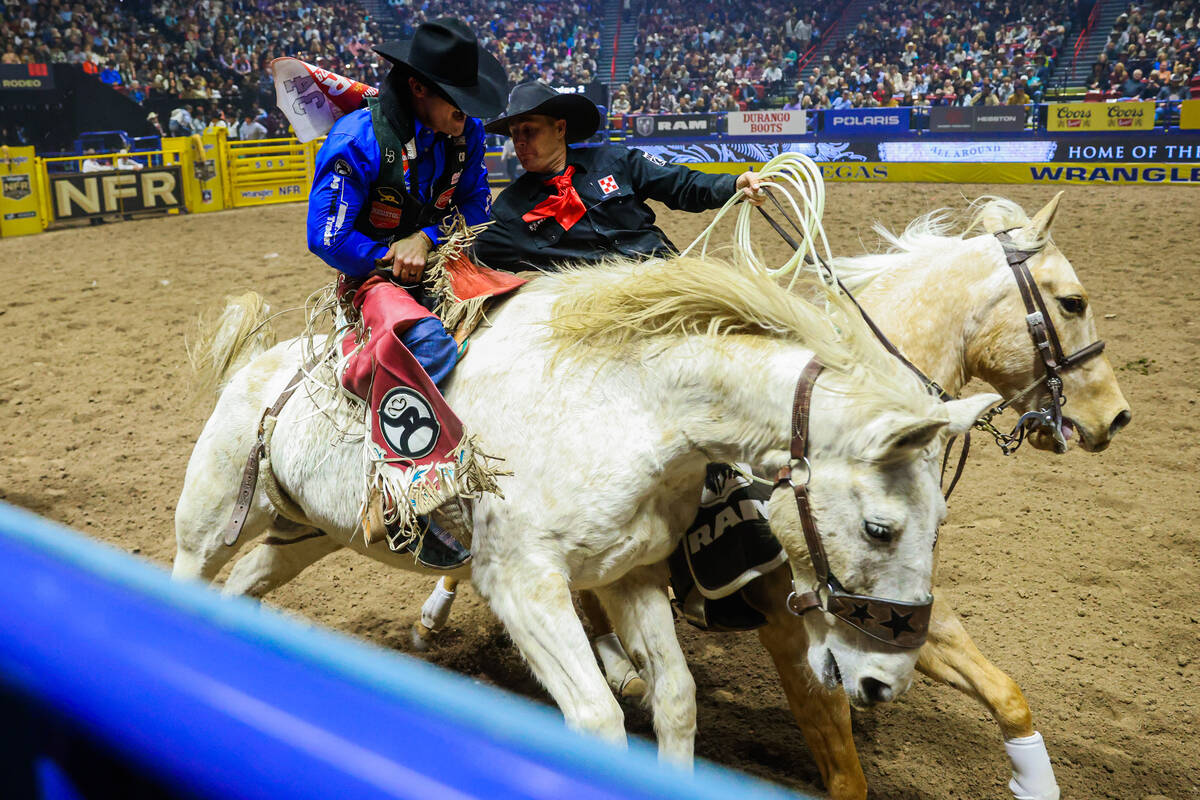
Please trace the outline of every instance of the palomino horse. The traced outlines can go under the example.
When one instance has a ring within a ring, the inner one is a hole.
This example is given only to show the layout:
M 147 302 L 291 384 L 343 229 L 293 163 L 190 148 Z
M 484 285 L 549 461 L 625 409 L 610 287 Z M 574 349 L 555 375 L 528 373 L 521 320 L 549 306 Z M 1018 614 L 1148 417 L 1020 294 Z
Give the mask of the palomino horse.
M 834 260 L 835 272 L 889 338 L 926 375 L 955 396 L 972 377 L 984 379 L 1008 398 L 1017 394 L 1042 372 L 1025 323 L 1025 309 L 997 233 L 1008 230 L 1017 246 L 1039 251 L 1028 263 L 1047 305 L 1065 352 L 1075 352 L 1098 339 L 1088 297 L 1069 262 L 1048 238 L 1061 193 L 1030 219 L 1018 205 L 1004 199 L 986 198 L 976 204 L 978 214 L 970 227 L 984 236 L 951 235 L 937 212 L 915 220 L 900 237 L 877 228 L 892 247 L 889 253 Z M 865 797 L 867 786 L 853 742 L 847 697 L 815 687 L 804 669 L 807 640 L 803 627 L 786 608 L 791 576 L 784 569 L 751 584 L 747 591 L 769 622 L 758 633 L 777 666 L 791 708 L 834 800 Z M 1012 790 L 1017 797 L 1048 800 L 1059 795 L 1043 742 L 1034 729 L 1031 711 L 1018 685 L 981 655 L 952 609 L 942 601 L 935 603 L 929 638 L 919 655 L 918 669 L 931 678 L 959 689 L 983 704 L 998 722 L 1013 766 Z M 1088 451 L 1102 451 L 1131 417 L 1108 360 L 1100 356 L 1062 374 L 1068 404 L 1064 409 L 1064 438 Z M 1046 405 L 1045 387 L 1013 403 L 1019 413 Z M 1038 449 L 1054 450 L 1055 442 L 1050 434 L 1038 429 L 1028 439 Z M 444 620 L 449 607 L 443 603 L 433 611 Z
M 690 258 L 592 268 L 539 278 L 495 312 L 491 326 L 478 333 L 447 390 L 448 399 L 487 452 L 502 454 L 513 474 L 500 480 L 504 496 L 484 494 L 473 505 L 472 578 L 572 727 L 624 742 L 623 714 L 597 665 L 571 601 L 571 589 L 596 589 L 620 636 L 642 664 L 662 755 L 690 762 L 695 730 L 695 694 L 664 591 L 664 561 L 694 512 L 709 461 L 742 462 L 807 483 L 823 562 L 839 576 L 846 591 L 883 598 L 882 604 L 928 604 L 936 531 L 946 509 L 938 488 L 936 455 L 943 434 L 966 431 L 996 394 L 942 403 L 881 347 L 846 300 L 830 295 L 828 312 L 798 298 L 765 276 L 708 259 Z M 241 542 L 271 533 L 232 573 L 226 589 L 261 591 L 342 545 L 412 570 L 413 562 L 361 541 L 356 488 L 363 479 L 362 442 L 346 442 L 337 416 L 361 418 L 361 409 L 340 412 L 336 381 L 325 364 L 280 412 L 270 456 L 277 482 L 313 525 L 307 528 L 276 525 L 276 509 L 260 489 L 249 511 Z M 302 360 L 296 341 L 276 346 L 239 371 L 227 385 L 193 452 L 176 516 L 176 576 L 211 579 L 236 551 L 221 541 L 240 481 L 240 463 L 255 443 L 258 418 L 284 388 Z M 808 662 L 831 690 L 840 684 L 858 703 L 900 694 L 910 682 L 918 651 L 888 645 L 826 614 L 807 615 Z M 814 570 L 796 506 L 776 506 L 770 519 L 802 586 L 815 584 Z M 810 401 L 807 459 L 791 457 L 796 380 L 815 355 L 825 367 Z M 237 363 L 228 353 L 217 353 L 215 363 Z

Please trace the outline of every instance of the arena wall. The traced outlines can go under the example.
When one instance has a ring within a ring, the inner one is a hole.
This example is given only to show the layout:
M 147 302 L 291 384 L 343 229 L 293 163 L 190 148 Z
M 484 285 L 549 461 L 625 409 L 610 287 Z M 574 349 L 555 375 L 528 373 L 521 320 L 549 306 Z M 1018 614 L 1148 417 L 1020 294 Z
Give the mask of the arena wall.
M 567 730 L 553 711 L 414 659 L 293 621 L 244 598 L 225 598 L 205 587 L 171 580 L 165 571 L 9 505 L 0 502 L 0 710 L 0 766 L 4 772 L 4 797 L 313 798 L 421 798 L 680 800 L 780 800 L 797 795 L 702 761 L 693 773 L 658 762 L 648 743 L 635 741 L 627 751 Z
M 961 137 L 912 133 L 835 137 L 824 135 L 760 138 L 713 133 L 683 137 L 666 135 L 622 140 L 663 160 L 708 172 L 737 173 L 757 168 L 781 152 L 801 152 L 820 164 L 825 180 L 879 182 L 1200 186 L 1200 134 L 1181 129 L 1168 135 L 1151 132 L 1060 133 L 1045 129 L 1001 136 L 975 134 Z M 126 169 L 84 172 L 87 158 L 115 159 L 120 155 L 39 157 L 29 148 L 4 148 L 0 158 L 0 236 L 25 235 L 87 219 L 125 219 L 144 214 L 196 213 L 307 200 L 320 141 L 301 143 L 292 138 L 240 142 L 227 140 L 224 129 L 211 129 L 202 135 L 162 139 L 162 150 L 125 154 Z M 498 150 L 487 153 L 493 184 L 502 184 L 511 178 Z

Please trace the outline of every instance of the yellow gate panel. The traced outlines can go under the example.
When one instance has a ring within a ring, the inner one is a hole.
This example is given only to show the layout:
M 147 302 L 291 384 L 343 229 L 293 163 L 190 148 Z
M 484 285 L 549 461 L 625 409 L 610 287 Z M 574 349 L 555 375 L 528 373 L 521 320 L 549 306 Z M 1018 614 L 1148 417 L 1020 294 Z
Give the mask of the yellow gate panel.
M 231 207 L 241 207 L 307 200 L 313 178 L 313 160 L 315 152 L 312 146 L 290 138 L 254 140 L 242 142 L 223 140 L 228 188 L 227 201 Z
M 46 223 L 41 211 L 41 198 L 44 193 L 39 159 L 35 158 L 35 147 L 15 147 L 3 146 L 0 150 L 0 236 L 6 237 L 32 234 L 43 232 Z

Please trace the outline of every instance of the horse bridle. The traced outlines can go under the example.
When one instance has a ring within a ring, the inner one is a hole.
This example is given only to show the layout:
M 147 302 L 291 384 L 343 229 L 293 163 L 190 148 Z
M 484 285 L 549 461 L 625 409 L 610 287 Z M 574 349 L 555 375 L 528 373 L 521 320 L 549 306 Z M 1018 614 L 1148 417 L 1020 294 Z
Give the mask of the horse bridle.
M 899 601 L 847 592 L 830 569 L 818 529 L 812 515 L 808 492 L 811 469 L 807 457 L 807 441 L 812 391 L 823 365 L 815 358 L 806 365 L 797 383 L 793 405 L 790 454 L 793 461 L 803 463 L 808 472 L 801 483 L 791 482 L 791 465 L 780 468 L 775 487 L 789 486 L 794 494 L 808 551 L 819 584 L 817 590 L 801 593 L 793 591 L 787 599 L 787 609 L 799 616 L 816 609 L 821 609 L 877 641 L 902 649 L 920 648 L 926 640 L 934 596 L 920 603 Z
M 1043 374 L 1010 398 L 992 409 L 975 424 L 991 433 L 1006 456 L 1015 452 L 1029 433 L 1038 428 L 1049 427 L 1059 453 L 1066 451 L 1067 445 L 1062 429 L 1062 409 L 1066 402 L 1061 374 L 1080 366 L 1103 352 L 1106 343 L 1100 339 L 1068 355 L 1064 353 L 1050 314 L 1026 262 L 1039 251 L 1016 247 L 1007 230 L 994 234 L 1002 247 L 1008 264 L 1013 272 L 1027 313 L 1026 320 L 1032 340 L 1044 366 Z M 1050 403 L 1047 407 L 1027 412 L 1021 416 L 1010 434 L 1003 434 L 991 424 L 991 420 L 1010 405 L 1034 390 L 1044 382 L 1050 394 Z

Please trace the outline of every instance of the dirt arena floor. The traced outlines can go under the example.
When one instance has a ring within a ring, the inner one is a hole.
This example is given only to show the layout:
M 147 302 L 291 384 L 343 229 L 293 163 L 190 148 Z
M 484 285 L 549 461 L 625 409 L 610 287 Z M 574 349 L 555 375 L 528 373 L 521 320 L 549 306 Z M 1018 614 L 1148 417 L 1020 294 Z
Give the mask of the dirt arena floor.
M 1069 188 L 1053 231 L 1091 295 L 1106 350 L 1133 410 L 1133 422 L 1105 453 L 1055 456 L 1028 450 L 1006 460 L 991 446 L 976 446 L 945 529 L 938 594 L 959 609 L 981 649 L 1022 685 L 1052 756 L 1064 798 L 1200 799 L 1200 512 L 1196 358 L 1200 345 L 1196 212 L 1200 193 L 1183 188 Z M 174 554 L 173 511 L 192 444 L 212 406 L 189 399 L 183 333 L 196 316 L 236 289 L 256 288 L 278 309 L 297 305 L 330 274 L 305 248 L 302 204 L 78 228 L 0 243 L 0 497 L 166 567 Z M 857 743 L 874 798 L 1006 798 L 1008 767 L 997 729 L 983 710 L 953 690 L 921 678 L 900 702 L 855 715 Z M 802 791 L 820 792 L 819 775 L 788 712 L 769 659 L 752 634 L 703 635 L 682 624 L 678 628 L 699 686 L 699 755 Z M 408 650 L 408 628 L 431 582 L 339 553 L 268 598 L 274 604 L 389 648 Z M 830 184 L 826 223 L 836 253 L 855 254 L 873 243 L 872 221 L 899 227 L 921 212 L 987 193 L 1005 194 L 1034 212 L 1052 191 L 1035 187 Z M 466 587 L 437 646 L 422 658 L 548 703 L 485 604 Z M 660 222 L 683 245 L 702 227 L 702 218 L 664 211 Z M 652 738 L 647 714 L 630 708 L 629 729 Z M 282 336 L 298 331 L 295 314 L 277 325 Z

